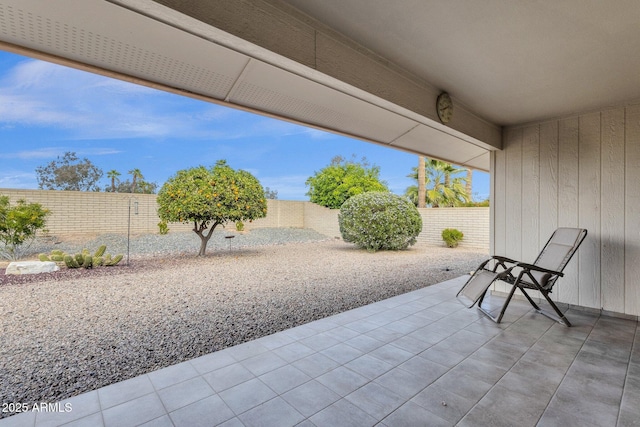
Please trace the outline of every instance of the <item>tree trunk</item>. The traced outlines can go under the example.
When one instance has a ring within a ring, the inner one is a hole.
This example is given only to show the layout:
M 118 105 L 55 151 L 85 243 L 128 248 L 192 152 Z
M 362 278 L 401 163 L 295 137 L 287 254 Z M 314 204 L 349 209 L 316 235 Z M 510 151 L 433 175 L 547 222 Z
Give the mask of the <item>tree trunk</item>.
M 206 253 L 206 249 L 208 242 L 212 236 L 214 230 L 218 224 L 216 221 L 209 230 L 208 234 L 204 234 L 207 227 L 203 221 L 199 226 L 197 222 L 198 221 L 194 221 L 194 227 L 193 231 L 198 235 L 201 240 L 201 243 L 199 251 L 198 256 L 205 256 Z
M 426 207 L 426 180 L 425 163 L 425 159 L 423 156 L 419 156 L 418 173 L 418 202 L 417 207 L 422 208 Z
M 466 170 L 467 177 L 466 175 L 466 191 L 470 201 L 472 200 L 472 176 L 473 172 L 472 169 L 468 168 Z

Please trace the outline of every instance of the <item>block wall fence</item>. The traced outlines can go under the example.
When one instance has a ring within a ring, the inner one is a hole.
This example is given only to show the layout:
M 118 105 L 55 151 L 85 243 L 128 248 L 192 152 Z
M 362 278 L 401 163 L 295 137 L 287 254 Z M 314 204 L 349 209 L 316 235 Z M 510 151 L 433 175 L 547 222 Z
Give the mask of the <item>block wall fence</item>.
M 156 195 L 94 192 L 0 189 L 0 195 L 8 196 L 13 204 L 20 199 L 41 204 L 52 212 L 46 224 L 50 234 L 60 236 L 110 233 L 127 234 L 130 214 L 131 234 L 158 233 L 158 223 Z M 489 250 L 490 222 L 489 208 L 444 208 L 430 209 L 419 209 L 423 220 L 423 231 L 418 237 L 418 242 L 433 245 L 442 246 L 441 231 L 445 228 L 455 228 L 463 232 L 465 237 L 460 246 Z M 338 222 L 338 210 L 330 209 L 305 201 L 268 200 L 268 212 L 266 217 L 245 224 L 245 229 L 282 227 L 287 228 L 308 228 L 330 237 L 340 237 Z M 171 232 L 190 231 L 193 225 L 172 223 L 168 225 Z M 235 226 L 229 223 L 228 229 L 235 230 Z

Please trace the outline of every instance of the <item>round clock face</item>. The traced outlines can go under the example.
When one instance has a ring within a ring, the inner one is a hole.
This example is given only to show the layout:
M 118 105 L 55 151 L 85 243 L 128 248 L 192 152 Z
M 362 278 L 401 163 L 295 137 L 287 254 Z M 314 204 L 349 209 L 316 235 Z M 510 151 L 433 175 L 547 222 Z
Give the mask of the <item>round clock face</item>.
M 444 92 L 438 96 L 437 101 L 437 112 L 438 116 L 442 123 L 448 123 L 451 119 L 453 115 L 453 103 L 450 96 L 445 92 Z

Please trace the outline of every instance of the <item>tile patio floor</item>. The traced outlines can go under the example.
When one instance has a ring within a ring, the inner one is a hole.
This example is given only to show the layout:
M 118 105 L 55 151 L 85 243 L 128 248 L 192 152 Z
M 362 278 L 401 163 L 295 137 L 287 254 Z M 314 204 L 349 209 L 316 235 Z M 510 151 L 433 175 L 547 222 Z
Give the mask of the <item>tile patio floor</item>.
M 501 326 L 494 324 L 474 309 L 466 309 L 453 298 L 466 278 L 459 278 L 268 336 L 71 398 L 61 403 L 71 403 L 71 413 L 24 413 L 0 420 L 0 426 L 212 426 L 443 426 L 640 426 L 640 332 L 636 321 L 597 316 L 570 309 L 568 316 L 574 326 L 569 329 L 533 312 L 525 301 L 513 301 Z

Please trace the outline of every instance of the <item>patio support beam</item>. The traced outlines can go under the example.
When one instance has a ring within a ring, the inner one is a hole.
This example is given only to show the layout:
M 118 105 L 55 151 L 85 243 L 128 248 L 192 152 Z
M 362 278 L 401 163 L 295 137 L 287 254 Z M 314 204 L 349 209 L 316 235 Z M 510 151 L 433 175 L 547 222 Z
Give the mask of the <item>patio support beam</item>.
M 501 128 L 483 119 L 456 100 L 455 88 L 437 88 L 420 78 L 395 65 L 392 61 L 382 57 L 320 23 L 280 0 L 212 0 L 205 2 L 193 0 L 110 0 L 149 15 L 161 16 L 171 24 L 179 25 L 180 15 L 168 13 L 166 8 L 195 19 L 238 38 L 265 49 L 273 54 L 269 59 L 270 64 L 287 69 L 291 60 L 300 65 L 296 71 L 299 75 L 301 70 L 316 71 L 432 120 L 438 121 L 435 105 L 438 94 L 446 90 L 454 97 L 455 109 L 454 118 L 446 125 L 498 149 L 502 149 Z M 232 40 L 226 36 L 227 45 L 222 39 L 214 41 L 236 50 L 240 50 L 237 44 L 229 45 Z

